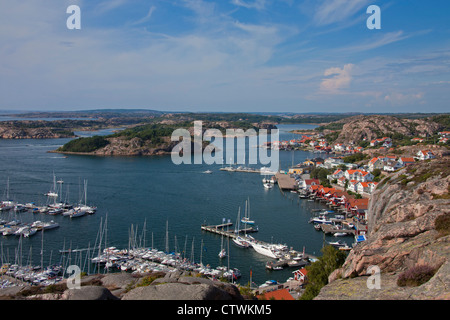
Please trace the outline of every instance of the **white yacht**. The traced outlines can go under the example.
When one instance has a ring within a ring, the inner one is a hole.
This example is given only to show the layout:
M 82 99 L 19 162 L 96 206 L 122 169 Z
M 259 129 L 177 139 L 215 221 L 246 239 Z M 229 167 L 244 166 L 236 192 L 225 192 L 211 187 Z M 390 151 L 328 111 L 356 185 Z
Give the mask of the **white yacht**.
M 255 242 L 253 242 L 252 245 L 253 248 L 256 252 L 274 259 L 277 259 L 279 255 L 276 249 L 271 245 L 267 245 Z

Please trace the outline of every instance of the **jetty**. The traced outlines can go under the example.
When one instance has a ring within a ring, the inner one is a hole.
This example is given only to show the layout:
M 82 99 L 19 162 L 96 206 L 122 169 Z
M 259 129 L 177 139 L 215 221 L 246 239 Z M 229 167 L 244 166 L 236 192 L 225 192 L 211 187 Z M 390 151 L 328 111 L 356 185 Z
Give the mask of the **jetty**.
M 241 229 L 237 232 L 233 229 L 234 230 L 226 230 L 226 228 L 231 226 L 234 224 L 230 222 L 231 223 L 226 223 L 218 225 L 202 225 L 201 228 L 204 232 L 205 231 L 225 236 L 231 238 L 236 238 L 239 234 L 244 233 L 251 233 L 258 232 L 258 228 L 252 227 Z
M 280 190 L 291 190 L 295 191 L 296 189 L 296 180 L 289 175 L 287 174 L 280 173 L 276 173 L 275 176 L 279 186 Z

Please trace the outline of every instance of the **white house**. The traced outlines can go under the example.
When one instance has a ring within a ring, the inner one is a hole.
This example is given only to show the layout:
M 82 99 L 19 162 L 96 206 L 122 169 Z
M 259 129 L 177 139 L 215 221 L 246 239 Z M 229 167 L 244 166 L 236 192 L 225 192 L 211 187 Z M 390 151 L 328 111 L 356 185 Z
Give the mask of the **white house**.
M 353 180 L 365 182 L 370 181 L 372 181 L 374 177 L 371 173 L 359 169 L 357 170 L 348 170 L 345 172 L 345 176 L 347 180 Z
M 403 167 L 403 165 L 398 161 L 387 161 L 383 168 L 384 171 L 391 172 L 395 171 Z
M 372 182 L 358 182 L 358 183 L 356 187 L 359 194 L 366 193 L 371 194 L 374 190 L 376 187 L 378 183 L 376 182 Z
M 347 190 L 357 193 L 358 191 L 358 187 L 357 189 L 359 181 L 355 180 L 350 180 L 349 182 L 348 180 Z
M 368 164 L 369 171 L 373 171 L 376 169 L 383 169 L 384 165 L 384 162 L 382 157 L 375 157 L 370 160 Z
M 339 169 L 337 170 L 332 174 L 327 176 L 327 177 L 329 180 L 333 180 L 338 179 L 345 176 L 345 174 L 343 170 Z
M 423 160 L 434 159 L 435 157 L 434 153 L 430 150 L 421 150 L 417 152 L 416 156 L 419 160 Z

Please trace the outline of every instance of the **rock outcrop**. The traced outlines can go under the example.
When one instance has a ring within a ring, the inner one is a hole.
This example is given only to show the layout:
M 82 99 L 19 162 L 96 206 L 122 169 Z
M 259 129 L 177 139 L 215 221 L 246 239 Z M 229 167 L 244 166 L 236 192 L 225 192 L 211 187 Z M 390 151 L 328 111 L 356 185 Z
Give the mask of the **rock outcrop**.
M 73 133 L 64 132 L 52 130 L 51 128 L 17 128 L 5 126 L 0 126 L 0 139 L 50 139 L 69 138 L 76 137 Z
M 450 232 L 449 228 L 450 202 L 449 192 L 450 180 L 450 162 L 448 156 L 430 161 L 422 161 L 399 171 L 388 179 L 381 182 L 371 199 L 368 211 L 368 229 L 367 240 L 357 245 L 350 253 L 342 267 L 334 272 L 329 278 L 329 284 L 323 288 L 317 299 L 435 299 L 450 298 L 450 261 Z M 416 287 L 398 287 L 397 280 L 402 273 L 424 265 L 435 271 L 434 275 L 428 282 Z M 377 266 L 382 274 L 381 290 L 368 289 L 366 282 L 370 266 Z
M 164 274 L 163 273 L 140 275 L 135 275 L 128 273 L 115 273 L 104 275 L 93 275 L 82 278 L 81 287 L 77 289 L 67 289 L 66 283 L 62 283 L 52 288 L 53 292 L 47 289 L 37 287 L 21 286 L 0 289 L 0 300 L 10 299 L 11 300 L 17 299 L 48 300 L 210 300 L 244 300 L 237 287 L 232 284 L 200 277 L 195 275 L 193 276 L 180 271 L 175 271 Z
M 406 136 L 414 137 L 415 136 L 430 136 L 437 132 L 440 129 L 440 125 L 434 122 L 421 119 L 401 119 L 396 117 L 383 115 L 359 115 L 335 122 L 335 124 L 342 124 L 343 126 L 335 143 L 347 143 L 352 142 L 357 143 L 365 139 L 369 141 L 377 138 L 381 138 L 387 134 L 393 134 L 397 133 Z

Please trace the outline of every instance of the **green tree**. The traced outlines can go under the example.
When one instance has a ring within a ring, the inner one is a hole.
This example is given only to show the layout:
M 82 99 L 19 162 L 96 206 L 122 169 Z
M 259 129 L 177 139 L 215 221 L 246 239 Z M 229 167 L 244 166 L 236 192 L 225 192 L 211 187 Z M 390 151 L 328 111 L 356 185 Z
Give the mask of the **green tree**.
M 345 261 L 346 257 L 345 252 L 337 249 L 330 245 L 323 248 L 322 251 L 323 255 L 317 261 L 306 267 L 308 271 L 308 275 L 307 276 L 308 280 L 305 291 L 300 298 L 302 300 L 311 300 L 318 295 L 322 287 L 328 284 L 328 278 L 331 273 L 336 269 L 342 266 Z

